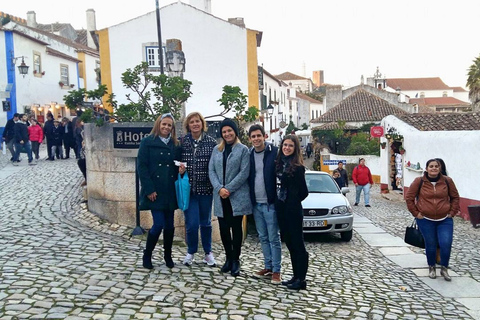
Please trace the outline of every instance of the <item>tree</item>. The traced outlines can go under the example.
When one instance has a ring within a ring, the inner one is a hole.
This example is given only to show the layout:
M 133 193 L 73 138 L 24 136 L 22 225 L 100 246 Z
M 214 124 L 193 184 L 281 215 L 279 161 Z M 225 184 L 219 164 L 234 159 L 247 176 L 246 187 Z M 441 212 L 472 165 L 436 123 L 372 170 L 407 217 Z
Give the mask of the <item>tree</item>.
M 468 76 L 466 85 L 469 89 L 469 98 L 472 104 L 473 111 L 480 111 L 480 55 L 473 62 L 468 71 Z
M 63 97 L 65 104 L 69 109 L 75 109 L 83 106 L 83 102 L 89 99 L 97 100 L 101 100 L 104 95 L 108 93 L 106 85 L 100 85 L 97 89 L 91 90 L 86 90 L 82 88 L 75 90 L 70 90 L 67 95 Z M 94 113 L 92 109 L 87 109 L 81 117 L 84 122 L 95 122 L 99 126 L 103 125 L 103 118 L 97 118 Z
M 109 101 L 114 108 L 114 116 L 119 122 L 150 121 L 155 121 L 160 114 L 171 113 L 175 119 L 179 119 L 182 106 L 192 94 L 190 90 L 191 82 L 180 77 L 169 77 L 165 75 L 154 75 L 149 72 L 149 68 L 147 62 L 143 62 L 132 69 L 128 68 L 122 75 L 121 79 L 124 87 L 131 89 L 136 94 L 136 98 L 129 94 L 126 95 L 129 104 L 118 104 L 114 98 L 114 96 L 110 96 Z M 156 101 L 152 102 L 153 97 Z

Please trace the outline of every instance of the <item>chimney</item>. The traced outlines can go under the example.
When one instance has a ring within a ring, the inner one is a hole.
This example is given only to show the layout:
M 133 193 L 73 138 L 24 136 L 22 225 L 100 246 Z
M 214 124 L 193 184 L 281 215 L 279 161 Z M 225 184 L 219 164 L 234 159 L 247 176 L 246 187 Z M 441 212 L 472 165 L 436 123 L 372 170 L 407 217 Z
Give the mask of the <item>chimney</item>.
M 95 49 L 97 49 L 91 33 L 93 32 L 91 31 L 96 31 L 96 20 L 95 13 L 94 9 L 89 9 L 86 11 L 87 25 L 87 43 L 88 47 Z
M 246 27 L 244 22 L 244 18 L 238 17 L 236 18 L 228 18 L 228 22 L 241 27 L 244 28 Z
M 190 0 L 189 3 L 192 6 L 198 9 L 208 13 L 211 14 L 211 0 Z
M 27 26 L 31 27 L 36 28 L 38 24 L 37 25 L 36 19 L 36 15 L 35 11 L 28 11 L 27 14 Z
M 340 85 L 329 85 L 326 87 L 325 102 L 326 100 L 325 106 L 326 104 L 326 111 L 328 111 L 332 108 L 339 104 L 342 100 L 343 99 L 342 94 L 342 86 Z

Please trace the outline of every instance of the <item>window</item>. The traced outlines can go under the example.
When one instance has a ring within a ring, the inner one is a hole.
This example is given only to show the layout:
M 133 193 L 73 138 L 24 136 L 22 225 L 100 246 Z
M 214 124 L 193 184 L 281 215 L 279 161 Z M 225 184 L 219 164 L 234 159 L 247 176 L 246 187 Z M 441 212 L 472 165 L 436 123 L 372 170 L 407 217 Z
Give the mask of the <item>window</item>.
M 63 84 L 63 85 L 68 86 L 69 84 L 69 70 L 68 65 L 61 64 L 60 67 L 60 82 L 64 83 Z
M 420 92 L 420 98 L 425 98 L 425 93 L 424 92 Z
M 145 46 L 145 56 L 147 64 L 148 64 L 149 68 L 156 68 L 160 69 L 160 59 L 159 50 L 158 46 Z M 164 54 L 163 55 L 163 65 L 165 69 L 165 54 Z M 163 54 L 166 48 L 164 47 L 163 47 Z
M 33 70 L 34 74 L 39 75 L 40 75 L 42 71 L 41 64 L 41 58 L 40 54 L 41 53 L 35 52 L 33 54 Z
M 442 96 L 445 97 L 449 96 L 448 95 L 447 91 L 443 91 L 443 92 Z
M 314 112 L 316 111 L 312 110 L 312 117 L 311 115 L 312 119 L 316 119 L 315 118 Z

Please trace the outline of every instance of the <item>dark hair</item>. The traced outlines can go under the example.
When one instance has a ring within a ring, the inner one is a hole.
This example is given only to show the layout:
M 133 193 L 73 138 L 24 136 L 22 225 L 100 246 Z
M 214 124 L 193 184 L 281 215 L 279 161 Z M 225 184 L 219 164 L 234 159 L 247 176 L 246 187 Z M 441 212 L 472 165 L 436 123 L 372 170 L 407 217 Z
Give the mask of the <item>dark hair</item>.
M 448 174 L 447 175 L 446 165 L 443 159 L 439 158 L 435 158 L 440 165 L 441 166 L 441 170 L 440 170 L 442 175 L 447 176 Z
M 441 164 L 438 159 L 431 159 L 426 162 L 425 170 L 426 170 L 431 162 L 437 162 L 437 163 L 441 168 Z
M 265 136 L 265 131 L 263 127 L 259 124 L 256 124 L 252 125 L 249 129 L 248 135 L 250 138 L 251 133 L 254 131 L 260 130 L 263 136 Z
M 300 143 L 296 135 L 292 134 L 293 135 L 286 135 L 282 140 L 279 147 L 279 151 L 277 155 L 276 162 L 276 172 L 278 173 L 283 170 L 283 164 L 282 157 L 284 157 L 283 148 L 283 144 L 285 140 L 290 140 L 295 144 L 293 155 L 290 161 L 290 166 L 288 166 L 286 173 L 290 176 L 292 176 L 297 167 L 303 166 L 303 158 L 300 151 Z
M 338 173 L 339 173 L 339 171 L 335 169 L 334 171 L 333 169 L 333 174 Z
M 20 114 L 19 113 L 15 113 L 13 117 L 18 117 L 16 118 L 20 117 Z
M 360 158 L 359 160 L 359 164 L 362 160 L 366 160 L 364 158 Z
M 337 165 L 342 164 L 343 166 L 343 162 L 341 161 L 340 160 L 337 164 Z

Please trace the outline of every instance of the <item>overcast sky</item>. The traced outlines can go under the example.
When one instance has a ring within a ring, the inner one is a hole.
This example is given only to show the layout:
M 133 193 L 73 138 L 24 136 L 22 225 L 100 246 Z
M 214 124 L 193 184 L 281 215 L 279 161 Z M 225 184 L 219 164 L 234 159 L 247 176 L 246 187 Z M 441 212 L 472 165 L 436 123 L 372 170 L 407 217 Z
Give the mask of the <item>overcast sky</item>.
M 350 86 L 359 84 L 361 76 L 371 77 L 379 65 L 382 73 L 388 78 L 427 77 L 441 77 L 447 85 L 465 87 L 467 70 L 474 58 L 480 56 L 479 26 L 480 0 L 412 0 L 396 1 L 374 0 L 326 0 L 212 0 L 212 14 L 224 19 L 231 17 L 243 17 L 248 28 L 263 31 L 262 45 L 259 49 L 259 64 L 273 74 L 289 71 L 302 76 L 305 64 L 306 76 L 311 77 L 313 70 L 324 70 L 326 83 Z M 155 0 L 114 1 L 98 0 L 66 1 L 48 0 L 1 1 L 0 11 L 24 18 L 29 10 L 35 11 L 38 23 L 69 22 L 76 28 L 86 28 L 85 10 L 92 8 L 96 11 L 97 30 L 111 26 L 155 10 Z M 160 7 L 176 1 L 160 0 Z

